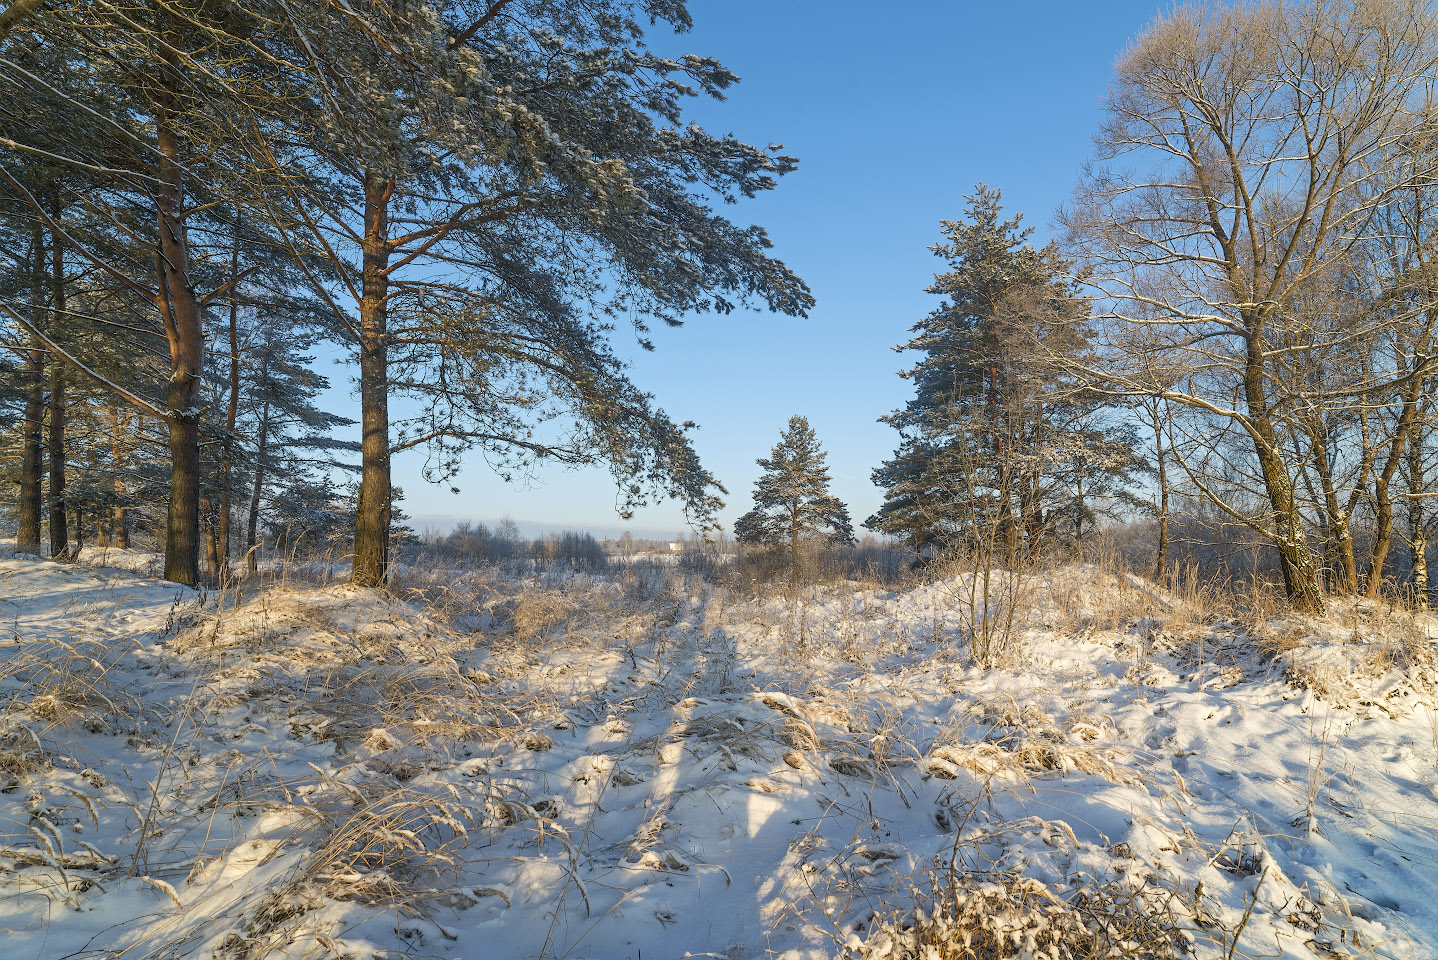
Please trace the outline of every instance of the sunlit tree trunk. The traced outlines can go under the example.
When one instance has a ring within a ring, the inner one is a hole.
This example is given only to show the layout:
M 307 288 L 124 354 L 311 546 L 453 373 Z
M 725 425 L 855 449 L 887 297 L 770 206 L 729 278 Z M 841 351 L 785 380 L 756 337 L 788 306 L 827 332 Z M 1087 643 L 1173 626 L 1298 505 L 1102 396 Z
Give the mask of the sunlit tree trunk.
M 247 518 L 246 552 L 248 569 L 252 573 L 257 572 L 258 564 L 258 529 L 263 488 L 266 473 L 270 422 L 270 404 L 266 400 L 262 407 L 258 431 L 253 483 Z
M 1407 459 L 1409 500 L 1408 505 L 1409 538 L 1412 558 L 1411 563 L 1411 580 L 1414 602 L 1421 610 L 1429 607 L 1429 582 L 1426 549 L 1426 521 L 1423 496 L 1424 490 L 1423 433 L 1422 424 L 1415 424 L 1408 438 Z
M 360 382 L 362 437 L 362 473 L 357 508 L 352 580 L 359 586 L 379 586 L 387 579 L 391 504 L 391 478 L 388 409 L 388 334 L 387 330 L 389 235 L 389 204 L 395 183 L 374 171 L 366 171 L 364 186 L 363 288 L 360 309 Z
M 1264 319 L 1257 315 L 1244 317 L 1249 333 L 1246 342 L 1243 388 L 1251 435 L 1266 494 L 1271 507 L 1274 532 L 1273 543 L 1278 553 L 1287 596 L 1296 607 L 1313 612 L 1322 612 L 1324 605 L 1320 572 L 1309 546 L 1293 485 L 1279 448 L 1264 389 L 1265 353 L 1262 340 Z
M 1168 580 L 1170 489 L 1167 466 L 1167 452 L 1165 447 L 1163 431 L 1164 423 L 1159 404 L 1155 399 L 1149 409 L 1152 419 L 1152 426 L 1154 431 L 1156 468 L 1159 489 L 1158 518 L 1158 539 L 1156 551 L 1154 581 L 1161 585 L 1166 584 Z
M 1383 568 L 1393 539 L 1394 512 L 1391 483 L 1410 446 L 1409 435 L 1416 427 L 1426 379 L 1415 371 L 1404 385 L 1400 394 L 1402 402 L 1401 411 L 1382 469 L 1375 475 L 1374 494 L 1375 519 L 1366 596 L 1376 599 L 1382 587 Z M 1430 342 L 1428 332 L 1438 320 L 1438 312 L 1429 311 L 1426 326 L 1413 345 L 1414 358 L 1426 357 Z
M 221 443 L 218 473 L 219 498 L 217 540 L 215 549 L 218 559 L 216 565 L 217 575 L 227 572 L 230 555 L 230 537 L 232 521 L 232 478 L 236 431 L 241 389 L 241 369 L 238 324 L 239 300 L 236 286 L 231 286 L 228 334 L 230 356 L 229 369 L 229 392 L 226 413 L 226 431 Z M 239 265 L 239 241 L 237 236 L 232 250 L 230 266 L 230 283 L 237 284 Z
M 1340 501 L 1327 446 L 1321 433 L 1311 423 L 1304 426 L 1311 443 L 1311 460 L 1318 477 L 1327 520 L 1328 534 L 1326 546 L 1335 575 L 1337 590 L 1347 596 L 1358 593 L 1359 581 L 1349 511 L 1345 509 Z
M 171 464 L 171 475 L 165 546 L 165 579 L 191 586 L 199 582 L 200 523 L 199 518 L 200 462 L 199 451 L 199 406 L 204 346 L 201 305 L 188 275 L 189 255 L 185 221 L 183 170 L 177 121 L 178 61 L 173 51 L 180 41 L 167 13 L 160 12 L 158 26 L 162 41 L 155 107 L 155 125 L 159 155 L 155 198 L 160 247 L 157 257 L 157 305 L 168 340 L 171 364 L 167 418 Z

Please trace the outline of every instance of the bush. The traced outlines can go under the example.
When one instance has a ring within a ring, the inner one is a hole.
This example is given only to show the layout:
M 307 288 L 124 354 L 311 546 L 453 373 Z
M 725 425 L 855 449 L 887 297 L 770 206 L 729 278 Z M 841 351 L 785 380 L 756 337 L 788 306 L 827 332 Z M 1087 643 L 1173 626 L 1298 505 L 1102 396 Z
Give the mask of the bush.
M 912 573 L 911 554 L 905 548 L 866 537 L 861 543 L 846 545 L 813 540 L 801 542 L 801 576 L 804 583 L 813 584 L 853 582 L 893 586 L 908 580 Z M 742 590 L 762 584 L 787 581 L 790 576 L 788 559 L 784 550 L 740 545 L 723 577 L 732 586 Z
M 609 564 L 608 558 L 599 542 L 591 534 L 571 531 L 566 531 L 560 534 L 549 534 L 533 543 L 530 548 L 531 556 L 537 561 L 551 565 L 563 563 L 577 571 L 597 573 L 607 572 Z

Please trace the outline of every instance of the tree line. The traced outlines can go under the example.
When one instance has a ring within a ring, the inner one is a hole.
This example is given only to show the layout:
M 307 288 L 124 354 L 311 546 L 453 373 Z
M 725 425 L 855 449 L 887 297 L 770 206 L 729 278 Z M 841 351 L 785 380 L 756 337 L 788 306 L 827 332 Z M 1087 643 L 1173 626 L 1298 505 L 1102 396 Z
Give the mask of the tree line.
M 1427 602 L 1427 547 L 1434 482 L 1432 443 L 1438 166 L 1438 114 L 1434 114 L 1438 24 L 1429 5 L 1408 0 L 1311 0 L 1307 2 L 1178 7 L 1149 24 L 1118 60 L 1091 159 L 1058 217 L 1059 239 L 1035 250 L 1015 220 L 1003 221 L 997 191 L 979 187 L 963 221 L 943 223 L 944 239 L 933 251 L 949 263 L 930 290 L 944 301 L 912 329 L 914 400 L 886 419 L 902 436 L 894 458 L 874 472 L 886 500 L 869 525 L 903 538 L 919 550 L 960 543 L 1010 563 L 1063 535 L 1078 543 L 1101 503 L 1145 506 L 1157 519 L 1154 576 L 1168 575 L 1170 518 L 1180 502 L 1244 531 L 1271 550 L 1288 597 L 1301 608 L 1321 610 L 1328 593 L 1378 595 L 1395 576 Z M 1408 567 L 1394 572 L 1389 557 L 1406 540 Z
M 913 400 L 884 418 L 900 435 L 895 455 L 873 472 L 885 501 L 866 525 L 905 541 L 919 557 L 959 550 L 1008 567 L 1078 544 L 1105 517 L 1147 511 L 1156 519 L 1153 575 L 1161 581 L 1170 573 L 1170 520 L 1180 508 L 1238 529 L 1269 549 L 1289 598 L 1300 608 L 1322 610 L 1327 594 L 1377 594 L 1398 579 L 1426 604 L 1434 471 L 1434 327 L 1438 320 L 1438 113 L 1438 23 L 1430 6 L 1415 0 L 1310 0 L 1304 2 L 1179 7 L 1150 23 L 1118 60 L 1092 157 L 1059 215 L 1057 240 L 1037 250 L 1017 218 L 1004 219 L 999 191 L 980 185 L 961 220 L 944 222 L 934 253 L 947 263 L 928 290 L 942 300 L 899 347 L 919 357 L 902 375 L 914 384 Z
M 801 317 L 814 305 L 807 287 L 771 254 L 767 234 L 717 215 L 714 205 L 773 188 L 797 160 L 683 123 L 688 99 L 721 94 L 736 79 L 712 58 L 664 58 L 645 46 L 646 27 L 689 28 L 683 3 L 558 0 L 285 3 L 280 0 L 147 0 L 139 5 L 12 3 L 0 17 L 0 79 L 11 92 L 0 118 L 0 323 L 4 323 L 5 468 L 14 474 L 22 546 L 37 546 L 46 511 L 53 547 L 86 521 L 115 538 L 162 502 L 167 577 L 194 583 L 205 543 L 214 564 L 256 541 L 229 532 L 236 503 L 249 525 L 285 484 L 309 485 L 312 502 L 343 499 L 332 465 L 349 444 L 360 454 L 353 494 L 355 581 L 383 581 L 393 516 L 390 456 L 422 447 L 429 480 L 449 482 L 464 451 L 477 450 L 507 475 L 543 461 L 608 464 L 626 512 L 658 495 L 677 497 L 700 527 L 713 522 L 724 489 L 700 464 L 685 430 L 627 378 L 607 335 L 750 304 Z M 1082 541 L 1107 518 L 1146 509 L 1156 517 L 1155 576 L 1169 572 L 1169 520 L 1187 508 L 1246 531 L 1270 550 L 1290 599 L 1314 610 L 1332 593 L 1377 593 L 1396 576 L 1426 598 L 1434 370 L 1437 21 L 1418 0 L 1308 0 L 1175 9 L 1156 18 L 1119 57 L 1090 159 L 1059 215 L 1057 240 L 1039 249 L 993 188 L 980 186 L 937 244 L 936 308 L 910 329 L 912 402 L 883 418 L 899 433 L 896 454 L 874 472 L 885 502 L 865 524 L 928 556 L 959 547 L 1011 566 Z M 852 535 L 807 422 L 792 422 L 764 470 L 809 482 L 765 481 L 736 532 L 758 541 Z M 340 354 L 358 375 L 358 438 L 335 442 L 347 425 L 323 410 L 316 354 Z M 396 397 L 419 400 L 402 416 L 390 417 Z

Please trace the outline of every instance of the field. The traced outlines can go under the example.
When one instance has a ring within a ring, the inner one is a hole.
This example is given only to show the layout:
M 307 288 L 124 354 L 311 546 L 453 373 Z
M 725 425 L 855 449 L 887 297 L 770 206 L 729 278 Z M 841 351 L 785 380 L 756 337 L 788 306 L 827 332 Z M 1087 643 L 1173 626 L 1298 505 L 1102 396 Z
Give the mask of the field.
M 640 564 L 595 577 L 555 571 L 518 578 L 485 569 L 402 569 L 388 594 L 325 581 L 324 571 L 277 568 L 237 589 L 205 594 L 147 577 L 145 555 L 114 554 L 77 565 L 0 558 L 0 932 L 9 957 L 837 958 L 1162 957 L 1424 958 L 1438 955 L 1438 619 L 1377 604 L 1343 602 L 1321 620 L 1193 587 L 1164 593 L 1140 578 L 1081 565 L 1023 578 L 955 572 L 895 592 L 855 583 L 731 592 L 670 565 Z

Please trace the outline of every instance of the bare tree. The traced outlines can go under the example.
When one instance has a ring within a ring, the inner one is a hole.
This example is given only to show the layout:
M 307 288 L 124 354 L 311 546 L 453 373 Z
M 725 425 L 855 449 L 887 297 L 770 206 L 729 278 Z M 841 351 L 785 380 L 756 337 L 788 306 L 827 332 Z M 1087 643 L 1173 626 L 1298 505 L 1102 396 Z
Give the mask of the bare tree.
M 1158 18 L 1119 60 L 1098 139 L 1099 153 L 1061 218 L 1107 304 L 1107 321 L 1120 328 L 1146 323 L 1160 328 L 1192 374 L 1159 396 L 1232 426 L 1245 437 L 1254 457 L 1253 479 L 1265 502 L 1258 512 L 1238 510 L 1201 469 L 1188 470 L 1199 489 L 1232 519 L 1250 526 L 1277 550 L 1287 594 L 1302 609 L 1323 609 L 1322 570 L 1312 550 L 1285 411 L 1293 403 L 1327 404 L 1331 390 L 1284 374 L 1310 350 L 1342 350 L 1345 340 L 1370 333 L 1307 323 L 1292 310 L 1304 291 L 1329 283 L 1370 229 L 1376 212 L 1402 180 L 1375 177 L 1375 164 L 1395 152 L 1414 127 L 1414 111 L 1427 103 L 1437 62 L 1434 14 L 1419 0 L 1314 0 L 1293 4 L 1263 3 L 1226 9 L 1184 7 Z M 1116 392 L 1148 392 L 1119 368 L 1101 371 Z

